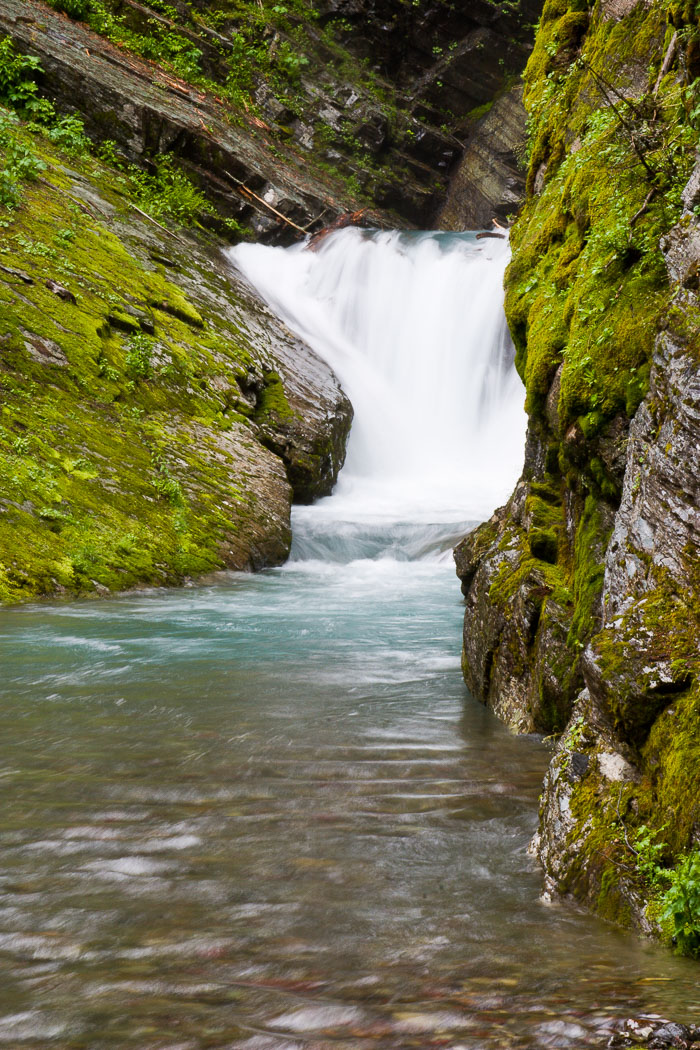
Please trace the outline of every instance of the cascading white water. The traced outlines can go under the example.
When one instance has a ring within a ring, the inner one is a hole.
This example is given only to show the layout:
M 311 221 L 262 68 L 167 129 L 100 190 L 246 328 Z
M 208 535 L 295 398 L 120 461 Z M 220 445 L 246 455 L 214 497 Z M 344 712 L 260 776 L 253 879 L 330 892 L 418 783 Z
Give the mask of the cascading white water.
M 485 518 L 509 494 L 521 466 L 525 422 L 522 385 L 512 364 L 512 348 L 503 312 L 503 275 L 509 256 L 507 240 L 476 238 L 476 234 L 381 232 L 351 228 L 326 237 L 314 252 L 301 245 L 286 249 L 246 244 L 230 250 L 229 257 L 283 320 L 324 358 L 337 373 L 356 411 L 345 465 L 333 496 L 310 509 L 297 509 L 294 523 L 308 533 L 336 522 L 364 527 L 403 523 L 403 535 L 392 533 L 391 546 L 414 558 L 442 541 L 443 548 L 459 531 L 457 525 Z M 441 537 L 407 532 L 408 523 L 442 524 Z M 351 548 L 359 558 L 376 552 L 376 541 L 363 541 L 356 531 Z

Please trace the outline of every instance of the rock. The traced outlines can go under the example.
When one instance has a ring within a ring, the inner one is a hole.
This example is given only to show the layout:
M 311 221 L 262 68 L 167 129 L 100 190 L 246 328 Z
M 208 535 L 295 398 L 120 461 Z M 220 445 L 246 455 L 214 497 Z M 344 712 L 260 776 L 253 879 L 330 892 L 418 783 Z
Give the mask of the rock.
M 291 545 L 290 510 L 293 496 L 305 501 L 330 492 L 342 463 L 352 409 L 330 368 L 283 326 L 226 262 L 221 242 L 202 230 L 167 231 L 133 210 L 102 170 L 94 183 L 95 161 L 75 159 L 71 175 L 61 173 L 58 186 L 42 181 L 14 220 L 16 234 L 31 222 L 32 237 L 49 239 L 57 221 L 77 226 L 75 243 L 64 246 L 66 263 L 83 292 L 78 300 L 57 293 L 46 257 L 30 255 L 31 243 L 21 236 L 12 240 L 6 256 L 33 268 L 37 279 L 4 305 L 2 334 L 3 364 L 19 396 L 2 405 L 9 424 L 31 430 L 57 481 L 57 493 L 68 493 L 60 507 L 0 502 L 4 536 L 0 600 L 21 600 L 47 593 L 117 590 L 143 583 L 181 583 L 218 567 L 252 571 L 284 561 Z M 38 382 L 37 370 L 54 366 L 49 382 Z M 133 339 L 150 325 L 155 339 Z M 86 213 L 74 205 L 86 198 L 94 209 Z
M 49 279 L 45 283 L 46 288 L 54 294 L 63 300 L 75 304 L 76 302 L 76 297 L 70 290 L 53 279 Z
M 107 320 L 110 325 L 128 333 L 142 331 L 152 335 L 155 331 L 155 325 L 152 316 L 145 314 L 124 301 L 119 307 L 112 310 L 107 314 Z
M 283 390 L 284 405 L 265 407 L 264 383 L 258 386 L 254 404 L 259 411 L 254 414 L 259 439 L 285 462 L 296 502 L 308 503 L 331 492 L 344 461 L 346 444 L 352 419 L 352 408 L 331 369 L 275 317 L 253 290 L 231 270 L 230 278 L 247 304 L 249 312 L 247 324 L 260 349 L 264 349 L 271 366 L 268 375 L 279 376 Z
M 494 217 L 504 222 L 517 210 L 524 192 L 524 174 L 518 160 L 525 143 L 525 112 L 522 102 L 522 88 L 519 84 L 496 101 L 470 134 L 460 163 L 450 182 L 446 202 L 438 217 L 439 227 L 445 229 L 475 229 L 490 227 Z
M 530 540 L 537 531 L 532 522 L 532 496 L 529 483 L 521 480 L 508 504 L 461 542 L 455 550 L 456 568 L 465 598 L 462 666 L 466 684 L 475 697 L 490 706 L 506 723 L 521 732 L 550 732 L 564 727 L 581 682 L 576 666 L 577 658 L 566 645 L 571 613 L 552 596 L 557 576 L 555 568 L 533 553 Z
M 692 213 L 696 207 L 700 206 L 700 155 L 698 155 L 692 174 L 682 194 L 682 202 L 686 213 Z
M 342 6 L 344 58 L 342 63 L 313 24 L 304 24 L 307 71 L 294 82 L 294 108 L 276 97 L 284 89 L 256 73 L 251 84 L 257 115 L 190 84 L 120 48 L 36 0 L 7 0 L 0 10 L 0 32 L 10 34 L 22 51 L 39 57 L 44 71 L 41 90 L 55 100 L 60 112 L 79 113 L 91 138 L 113 140 L 129 161 L 148 167 L 154 154 L 172 153 L 222 215 L 242 222 L 266 240 L 288 243 L 298 232 L 358 206 L 356 184 L 380 209 L 371 216 L 376 224 L 433 226 L 444 196 L 444 182 L 462 151 L 465 133 L 473 123 L 464 113 L 489 103 L 524 66 L 539 8 L 539 0 L 524 0 L 507 8 L 485 1 L 464 10 L 444 4 L 410 5 L 397 0 L 362 0 Z M 130 2 L 119 10 L 125 29 L 144 35 L 157 29 L 182 35 L 199 50 L 201 67 L 210 82 L 224 84 L 230 72 L 224 61 L 234 47 L 235 19 L 221 33 L 192 20 L 184 6 L 170 17 Z M 366 62 L 381 74 L 381 90 L 366 85 L 359 61 Z M 276 28 L 268 44 L 273 60 L 289 42 Z M 318 5 L 322 23 L 341 14 L 337 4 Z M 260 202 L 271 188 L 277 197 L 276 214 Z M 202 213 L 201 221 L 223 228 L 220 218 Z
M 626 444 L 621 500 L 605 555 L 601 629 L 585 650 L 582 665 L 588 698 L 579 715 L 592 736 L 588 755 L 597 757 L 588 792 L 594 787 L 597 797 L 595 809 L 581 807 L 578 821 L 566 820 L 576 802 L 576 790 L 564 785 L 560 773 L 561 759 L 552 760 L 541 807 L 539 852 L 549 885 L 610 908 L 609 917 L 625 917 L 647 933 L 652 929 L 636 881 L 620 871 L 614 893 L 600 890 L 606 866 L 600 862 L 600 846 L 587 846 L 598 816 L 615 822 L 622 788 L 653 776 L 665 798 L 685 790 L 672 771 L 678 761 L 672 728 L 677 702 L 688 701 L 693 681 L 686 661 L 673 655 L 685 634 L 696 648 L 699 626 L 695 617 L 700 587 L 696 569 L 700 559 L 700 483 L 697 472 L 697 450 L 700 445 L 700 382 L 692 324 L 697 301 L 685 286 L 686 261 L 697 253 L 698 226 L 685 219 L 663 239 L 669 274 L 677 289 L 672 324 L 656 338 L 648 393 L 631 422 L 627 442 L 620 428 L 620 451 L 613 454 L 610 467 L 617 473 L 622 447 Z M 665 1026 L 650 1046 L 688 1045 L 687 1029 Z M 675 803 L 675 812 L 690 836 L 700 816 L 695 802 Z M 697 775 L 690 752 L 683 761 L 691 801 Z M 667 773 L 665 747 L 674 756 Z
M 669 1022 L 654 1030 L 652 1038 L 649 1045 L 653 1048 L 676 1047 L 685 1048 L 691 1043 L 691 1032 L 689 1028 L 684 1025 L 673 1022 Z
M 284 222 L 240 195 L 240 181 L 256 192 L 266 183 L 275 186 L 288 204 L 286 217 L 303 226 L 323 211 L 347 211 L 352 203 L 338 182 L 335 199 L 329 188 L 327 176 L 321 177 L 290 155 L 282 162 L 271 154 L 269 145 L 254 127 L 229 122 L 221 103 L 182 82 L 181 86 L 156 66 L 122 51 L 84 26 L 33 0 L 7 0 L 0 10 L 0 31 L 11 36 L 22 51 L 39 57 L 44 73 L 42 88 L 54 98 L 61 110 L 80 114 L 88 134 L 99 141 L 111 138 L 130 161 L 141 163 L 152 153 L 169 152 L 177 154 L 222 214 L 251 220 L 261 212 L 276 233 L 289 237 Z
M 654 908 L 647 909 L 652 892 L 634 850 L 634 836 L 645 826 L 663 843 L 668 864 L 700 842 L 700 750 L 698 746 L 700 602 L 700 483 L 697 466 L 700 443 L 700 225 L 695 210 L 700 202 L 700 159 L 682 194 L 684 215 L 660 240 L 668 277 L 667 308 L 652 313 L 638 361 L 627 371 L 620 358 L 608 371 L 604 348 L 622 335 L 611 327 L 599 332 L 597 359 L 586 352 L 575 319 L 593 279 L 614 264 L 610 256 L 591 272 L 580 246 L 593 244 L 591 213 L 580 206 L 588 191 L 583 183 L 567 198 L 570 174 L 576 171 L 604 196 L 608 172 L 597 166 L 581 115 L 598 106 L 574 56 L 593 56 L 609 37 L 608 20 L 649 20 L 645 46 L 610 56 L 605 75 L 621 98 L 636 98 L 653 90 L 648 58 L 654 53 L 657 70 L 669 51 L 659 24 L 646 6 L 612 0 L 588 14 L 568 12 L 555 28 L 546 18 L 527 75 L 526 97 L 534 129 L 526 206 L 511 235 L 514 257 L 506 277 L 506 309 L 516 347 L 516 362 L 527 387 L 528 433 L 523 474 L 508 504 L 457 547 L 456 562 L 466 600 L 463 667 L 468 688 L 516 729 L 563 732 L 545 778 L 538 832 L 532 846 L 543 864 L 546 893 L 574 896 L 610 919 L 659 935 Z M 633 289 L 636 254 L 619 256 L 607 306 Z M 555 117 L 549 108 L 551 77 L 567 65 L 567 103 L 558 97 Z M 628 204 L 634 223 L 646 213 L 643 194 Z M 640 298 L 630 308 L 631 319 L 645 306 Z M 572 369 L 576 346 L 582 356 Z M 667 132 L 677 134 L 674 117 Z
M 68 364 L 67 357 L 56 341 L 41 336 L 23 329 L 24 345 L 28 353 L 36 360 L 43 364 L 57 365 L 63 367 Z
M 9 276 L 17 278 L 26 284 L 33 284 L 34 282 L 32 277 L 23 271 L 4 266 L 0 266 L 0 270 Z

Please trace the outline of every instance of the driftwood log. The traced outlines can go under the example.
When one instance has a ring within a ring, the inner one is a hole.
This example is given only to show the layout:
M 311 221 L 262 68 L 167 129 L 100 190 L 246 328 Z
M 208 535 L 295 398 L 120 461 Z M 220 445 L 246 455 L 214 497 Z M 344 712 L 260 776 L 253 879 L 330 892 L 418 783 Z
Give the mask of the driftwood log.
M 339 230 L 349 226 L 357 226 L 362 225 L 363 219 L 367 212 L 366 208 L 358 211 L 343 213 L 329 225 L 312 235 L 305 247 L 314 252 L 327 236 Z

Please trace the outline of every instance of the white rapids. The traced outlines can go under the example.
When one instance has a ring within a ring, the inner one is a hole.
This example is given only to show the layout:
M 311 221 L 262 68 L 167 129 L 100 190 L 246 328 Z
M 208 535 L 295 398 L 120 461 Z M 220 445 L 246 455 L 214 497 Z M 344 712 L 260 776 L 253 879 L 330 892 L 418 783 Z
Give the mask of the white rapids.
M 513 365 L 513 350 L 503 311 L 503 275 L 510 256 L 506 239 L 477 239 L 475 234 L 382 232 L 348 228 L 329 236 L 312 252 L 303 244 L 286 249 L 245 243 L 228 251 L 229 258 L 281 318 L 335 370 L 356 411 L 346 461 L 333 496 L 310 508 L 296 508 L 294 525 L 317 529 L 336 524 L 383 527 L 432 526 L 443 526 L 438 544 L 442 549 L 458 535 L 460 527 L 487 517 L 509 494 L 521 469 L 525 428 L 522 385 Z M 413 532 L 407 557 L 423 557 L 435 544 Z

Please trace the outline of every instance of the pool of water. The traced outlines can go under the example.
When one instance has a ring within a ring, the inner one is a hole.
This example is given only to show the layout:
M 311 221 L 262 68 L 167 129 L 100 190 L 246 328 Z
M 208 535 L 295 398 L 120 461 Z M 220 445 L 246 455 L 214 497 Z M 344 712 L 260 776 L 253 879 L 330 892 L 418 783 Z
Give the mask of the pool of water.
M 347 563 L 305 560 L 256 576 L 232 575 L 193 589 L 133 594 L 105 601 L 39 605 L 1 611 L 0 628 L 4 741 L 0 759 L 2 850 L 0 857 L 0 1045 L 67 1050 L 305 1050 L 444 1046 L 469 1050 L 601 1045 L 616 1022 L 644 1012 L 697 1020 L 700 1004 L 696 966 L 567 906 L 542 903 L 540 874 L 526 850 L 537 821 L 537 796 L 549 753 L 537 739 L 514 737 L 465 692 L 458 663 L 462 607 L 452 567 L 446 560 L 403 561 L 377 553 Z

